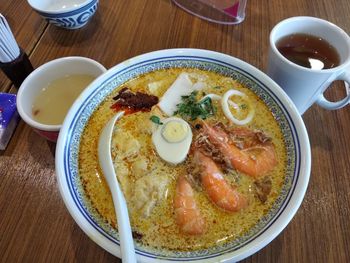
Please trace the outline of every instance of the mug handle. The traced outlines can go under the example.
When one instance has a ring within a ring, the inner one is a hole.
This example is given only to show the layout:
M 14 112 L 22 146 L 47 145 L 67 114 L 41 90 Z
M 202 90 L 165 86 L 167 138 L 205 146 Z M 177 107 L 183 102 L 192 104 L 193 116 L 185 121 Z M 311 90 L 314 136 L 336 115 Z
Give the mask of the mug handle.
M 349 86 L 350 82 L 350 73 L 344 73 L 346 74 L 340 76 L 335 80 L 343 80 L 345 85 L 347 96 L 341 100 L 336 102 L 331 102 L 326 99 L 322 92 L 318 97 L 316 103 L 320 106 L 326 109 L 330 110 L 334 110 L 339 109 L 345 106 L 350 103 L 350 90 Z

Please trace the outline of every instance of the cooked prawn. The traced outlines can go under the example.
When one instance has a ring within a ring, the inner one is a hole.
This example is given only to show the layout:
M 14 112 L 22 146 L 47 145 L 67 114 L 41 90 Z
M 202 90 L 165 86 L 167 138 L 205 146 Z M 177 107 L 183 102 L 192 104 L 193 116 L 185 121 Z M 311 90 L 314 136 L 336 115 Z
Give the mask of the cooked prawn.
M 225 158 L 233 167 L 239 171 L 255 178 L 265 174 L 274 168 L 277 163 L 275 152 L 274 145 L 269 141 L 264 142 L 251 147 L 241 149 L 234 144 L 227 133 L 223 129 L 218 126 L 213 127 L 204 122 L 203 121 L 204 132 L 208 137 L 210 142 L 214 144 L 219 150 Z M 249 130 L 245 129 L 238 129 L 240 136 L 250 136 L 253 132 Z
M 193 189 L 188 181 L 184 176 L 180 176 L 177 183 L 174 201 L 175 215 L 176 220 L 177 224 L 182 232 L 191 235 L 199 235 L 205 232 L 205 220 L 201 214 L 199 209 L 196 204 L 194 197 Z
M 195 150 L 194 155 L 194 161 L 197 165 L 199 169 L 201 176 L 201 181 L 203 188 L 212 202 L 219 207 L 227 211 L 235 212 L 247 206 L 248 203 L 246 198 L 229 185 L 226 181 L 222 173 L 218 167 L 213 160 L 209 157 L 205 155 L 199 150 Z

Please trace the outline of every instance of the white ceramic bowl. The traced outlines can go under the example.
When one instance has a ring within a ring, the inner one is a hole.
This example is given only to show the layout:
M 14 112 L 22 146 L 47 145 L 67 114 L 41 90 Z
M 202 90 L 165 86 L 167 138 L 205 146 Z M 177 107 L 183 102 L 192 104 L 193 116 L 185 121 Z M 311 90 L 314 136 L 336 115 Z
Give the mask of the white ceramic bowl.
M 82 27 L 87 24 L 90 19 L 95 13 L 97 9 L 99 0 L 27 0 L 30 6 L 35 10 L 45 19 L 49 22 L 59 27 L 70 29 L 77 29 Z
M 237 239 L 222 247 L 216 247 L 206 250 L 188 253 L 178 252 L 151 251 L 146 248 L 136 245 L 138 262 L 165 262 L 177 261 L 196 262 L 200 260 L 207 262 L 239 261 L 264 247 L 284 229 L 293 217 L 302 202 L 309 180 L 311 161 L 309 140 L 304 124 L 300 115 L 294 105 L 281 88 L 266 75 L 252 66 L 236 58 L 220 53 L 210 51 L 194 49 L 171 49 L 153 52 L 132 58 L 114 67 L 101 76 L 89 86 L 71 108 L 66 118 L 60 133 L 56 150 L 56 170 L 60 192 L 69 211 L 81 229 L 99 245 L 116 256 L 120 258 L 119 235 L 99 217 L 85 200 L 85 194 L 80 183 L 78 171 L 78 155 L 80 138 L 85 125 L 90 116 L 102 101 L 117 87 L 126 81 L 141 74 L 158 69 L 173 67 L 193 67 L 215 71 L 235 78 L 242 82 L 258 95 L 265 102 L 276 117 L 280 125 L 286 143 L 287 159 L 286 178 L 280 195 L 268 213 L 247 233 Z
M 49 125 L 40 123 L 33 119 L 32 106 L 35 99 L 43 88 L 47 86 L 51 82 L 56 79 L 61 78 L 67 75 L 76 74 L 85 74 L 95 76 L 96 78 L 107 70 L 99 63 L 89 58 L 81 57 L 64 57 L 53 60 L 42 65 L 33 71 L 24 81 L 21 85 L 17 94 L 17 100 L 16 100 L 18 112 L 23 120 L 25 122 L 30 126 L 39 134 L 48 140 L 55 142 L 58 138 L 58 134 L 62 125 Z

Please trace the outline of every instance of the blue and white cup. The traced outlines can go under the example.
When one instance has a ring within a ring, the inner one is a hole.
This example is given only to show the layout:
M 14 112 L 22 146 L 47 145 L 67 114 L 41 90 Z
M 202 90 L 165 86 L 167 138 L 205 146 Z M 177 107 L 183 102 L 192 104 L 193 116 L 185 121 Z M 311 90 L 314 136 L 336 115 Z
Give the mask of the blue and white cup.
M 28 0 L 29 5 L 44 18 L 50 23 L 56 26 L 68 29 L 77 29 L 82 27 L 86 25 L 91 18 L 95 13 L 97 9 L 99 0 L 60 0 L 56 1 L 48 0 Z

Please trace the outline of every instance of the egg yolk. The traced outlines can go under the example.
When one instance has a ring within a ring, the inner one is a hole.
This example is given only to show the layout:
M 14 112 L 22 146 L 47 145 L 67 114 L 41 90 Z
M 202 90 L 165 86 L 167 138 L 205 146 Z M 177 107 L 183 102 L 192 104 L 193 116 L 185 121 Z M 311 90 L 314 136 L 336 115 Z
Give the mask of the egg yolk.
M 174 143 L 179 142 L 185 139 L 187 135 L 188 131 L 188 128 L 186 124 L 178 121 L 168 121 L 164 126 L 162 130 L 162 135 L 165 140 L 171 143 Z

